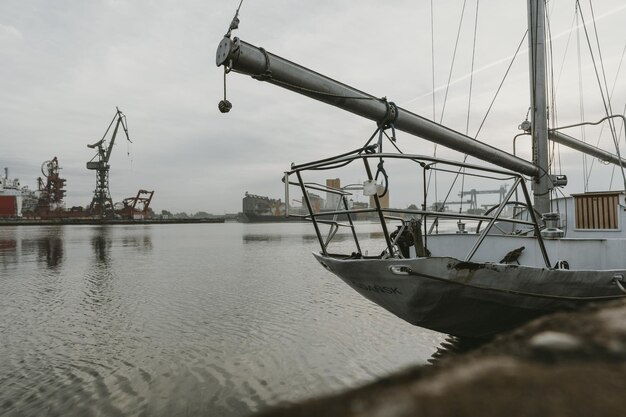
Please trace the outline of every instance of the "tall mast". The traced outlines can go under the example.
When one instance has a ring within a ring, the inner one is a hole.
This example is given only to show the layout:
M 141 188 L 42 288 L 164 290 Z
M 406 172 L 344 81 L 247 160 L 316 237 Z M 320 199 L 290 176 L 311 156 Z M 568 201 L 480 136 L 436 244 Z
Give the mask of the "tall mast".
M 546 77 L 546 47 L 545 24 L 545 0 L 528 0 L 529 43 L 531 94 L 533 162 L 539 169 L 539 175 L 534 178 L 533 188 L 534 194 L 534 206 L 541 214 L 550 212 L 550 198 L 551 180 L 549 174 L 547 110 Z

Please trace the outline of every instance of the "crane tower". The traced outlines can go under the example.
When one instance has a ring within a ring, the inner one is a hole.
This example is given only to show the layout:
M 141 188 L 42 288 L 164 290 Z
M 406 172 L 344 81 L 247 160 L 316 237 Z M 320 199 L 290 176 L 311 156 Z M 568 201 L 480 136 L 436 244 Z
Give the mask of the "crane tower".
M 110 168 L 109 161 L 115 140 L 120 126 L 122 126 L 128 141 L 132 143 L 129 137 L 126 120 L 126 116 L 116 107 L 116 112 L 101 140 L 93 144 L 87 146 L 92 149 L 97 149 L 97 153 L 86 165 L 87 169 L 96 171 L 96 186 L 91 204 L 89 212 L 93 215 L 97 215 L 103 218 L 112 217 L 114 213 L 112 200 L 109 187 L 109 172 Z M 107 147 L 106 138 L 114 123 L 115 125 Z
M 63 208 L 63 200 L 66 192 L 64 188 L 66 180 L 60 177 L 60 167 L 56 155 L 52 160 L 46 161 L 41 165 L 41 171 L 46 180 L 38 177 L 38 190 L 40 194 L 37 207 L 38 215 L 43 216 L 49 216 L 51 212 L 57 212 Z

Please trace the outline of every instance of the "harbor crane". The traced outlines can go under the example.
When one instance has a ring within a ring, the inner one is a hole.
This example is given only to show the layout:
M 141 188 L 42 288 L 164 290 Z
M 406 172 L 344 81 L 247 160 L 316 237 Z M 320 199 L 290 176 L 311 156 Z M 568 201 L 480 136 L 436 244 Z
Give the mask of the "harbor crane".
M 503 200 L 506 194 L 507 189 L 507 185 L 502 185 L 499 189 L 495 190 L 479 190 L 473 189 L 466 191 L 462 191 L 458 193 L 459 197 L 464 197 L 468 195 L 471 197 L 469 201 L 470 205 L 470 209 L 478 209 L 477 199 L 477 195 L 492 194 L 499 194 L 499 200 L 498 204 L 502 203 Z M 451 204 L 450 202 L 446 204 Z
M 60 177 L 60 167 L 56 155 L 52 160 L 44 161 L 41 167 L 41 171 L 44 178 L 40 177 L 37 179 L 39 195 L 37 206 L 37 211 L 39 216 L 49 216 L 51 212 L 59 212 L 63 207 L 63 201 L 66 192 L 64 188 L 66 180 Z
M 96 215 L 104 218 L 113 217 L 114 213 L 114 209 L 109 187 L 109 172 L 110 168 L 109 161 L 118 131 L 121 125 L 128 141 L 132 143 L 129 137 L 126 120 L 126 116 L 116 106 L 116 112 L 101 140 L 93 144 L 86 145 L 92 149 L 97 149 L 97 153 L 86 165 L 87 170 L 96 170 L 96 186 L 91 204 L 89 210 L 92 215 Z M 115 125 L 107 147 L 106 138 L 114 123 Z
M 148 191 L 140 188 L 136 196 L 126 198 L 122 201 L 120 210 L 116 210 L 116 214 L 120 215 L 126 219 L 146 219 L 150 217 L 149 206 L 155 191 Z M 120 203 L 116 203 L 118 206 Z

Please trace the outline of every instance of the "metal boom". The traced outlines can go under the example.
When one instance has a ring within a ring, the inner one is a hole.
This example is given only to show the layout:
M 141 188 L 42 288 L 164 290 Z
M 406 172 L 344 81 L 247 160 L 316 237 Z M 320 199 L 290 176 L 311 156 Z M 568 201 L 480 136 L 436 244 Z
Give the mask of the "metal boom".
M 375 97 L 268 52 L 238 39 L 225 36 L 219 45 L 216 54 L 216 66 L 226 66 L 226 71 L 230 70 L 251 76 L 256 79 L 268 82 L 351 112 L 381 124 L 393 122 L 395 128 L 399 130 L 494 164 L 500 167 L 535 177 L 539 176 L 539 169 L 533 164 L 503 151 L 396 106 L 384 99 Z

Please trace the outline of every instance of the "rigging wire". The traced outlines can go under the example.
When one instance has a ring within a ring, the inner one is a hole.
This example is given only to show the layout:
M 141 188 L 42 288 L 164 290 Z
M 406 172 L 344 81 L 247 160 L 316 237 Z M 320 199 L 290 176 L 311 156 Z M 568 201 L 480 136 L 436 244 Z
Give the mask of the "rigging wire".
M 546 16 L 549 44 L 549 64 L 550 74 L 549 78 L 550 92 L 549 120 L 552 128 L 558 127 L 557 92 L 558 84 L 555 80 L 554 66 L 555 62 L 554 57 L 554 45 L 552 31 L 551 20 L 552 12 Z M 562 174 L 561 148 L 559 143 L 552 141 L 552 148 L 549 157 L 549 171 L 556 172 Z M 554 197 L 551 200 L 551 206 L 554 202 L 557 207 L 551 207 L 551 211 L 561 212 L 558 195 L 560 191 L 558 187 L 553 187 L 551 191 Z M 567 39 L 566 52 L 571 36 L 571 31 Z M 562 64 L 560 72 L 564 68 Z M 553 7 L 554 10 L 554 2 Z
M 517 48 L 515 53 L 512 58 L 494 96 L 482 121 L 474 137 L 475 140 L 478 136 L 495 102 L 508 75 L 523 44 L 528 34 L 528 30 L 526 30 Z M 462 169 L 460 168 L 457 172 L 444 201 L 444 205 L 450 195 L 452 188 L 455 184 L 461 174 Z M 469 155 L 465 153 L 464 157 L 463 162 L 465 162 Z
M 472 52 L 472 56 L 470 76 L 470 82 L 468 104 L 468 109 L 466 123 L 466 134 L 468 133 L 471 110 L 471 105 L 472 91 L 476 49 L 477 28 L 479 8 L 479 0 L 477 0 L 476 5 Z M 447 99 L 456 57 L 466 6 L 467 1 L 465 0 L 463 4 L 455 44 L 451 66 L 449 73 L 448 80 L 444 97 L 444 102 L 440 119 L 440 123 L 442 123 L 445 111 L 445 106 L 447 102 Z M 452 189 L 458 178 L 462 170 L 461 168 L 457 173 L 443 201 L 442 207 L 444 207 L 451 193 Z M 436 169 L 429 172 L 429 176 L 428 181 L 425 187 L 430 189 L 430 182 L 434 170 L 435 198 L 435 202 L 438 196 L 436 185 L 437 175 Z M 464 175 L 462 178 L 461 192 L 464 188 Z M 437 145 L 435 145 L 434 156 L 436 156 Z M 469 156 L 465 153 L 464 162 L 467 158 Z M 459 211 L 462 211 L 462 200 Z M 434 94 L 434 78 L 433 80 L 433 96 Z M 433 50 L 433 63 L 434 61 L 434 48 Z
M 471 112 L 472 93 L 473 87 L 473 77 L 475 64 L 476 46 L 477 32 L 478 24 L 479 6 L 480 0 L 476 0 L 476 5 L 474 27 L 472 50 L 472 55 L 470 73 L 469 91 L 468 98 L 468 106 L 467 113 L 465 134 L 468 135 L 469 131 L 469 127 Z M 461 203 L 459 208 L 459 212 L 462 212 L 463 204 L 463 196 L 465 181 L 465 175 L 463 175 L 461 185 Z
M 464 0 L 462 7 L 455 43 L 450 69 L 447 82 L 446 91 L 445 91 L 442 109 L 440 116 L 439 124 L 442 124 L 445 113 L 445 109 L 446 107 L 448 94 L 451 82 L 451 79 L 454 68 L 460 35 L 466 7 L 467 0 Z M 434 176 L 435 200 L 437 200 L 438 193 L 437 186 L 437 176 L 435 171 Z M 430 170 L 427 183 L 426 188 L 429 189 L 431 180 L 433 177 L 433 171 Z M 433 154 L 434 157 L 436 157 L 437 148 L 437 144 L 435 144 Z M 432 60 L 434 63 L 434 48 L 433 50 Z M 434 82 L 433 84 L 433 96 L 434 94 Z M 431 23 L 431 28 L 433 26 Z M 432 8 L 431 11 L 432 14 Z
M 433 115 L 432 120 L 435 121 L 436 119 L 436 99 L 435 94 L 436 96 L 435 83 L 435 71 L 434 48 L 434 19 L 433 0 L 430 0 L 430 12 L 431 34 L 431 63 L 432 85 L 432 107 Z
M 622 66 L 622 65 L 626 51 L 626 43 L 625 43 L 620 60 L 617 71 L 613 86 L 611 93 L 611 97 L 612 97 Z M 610 185 L 610 190 L 612 188 L 612 184 L 614 176 L 616 166 L 614 164 L 612 168 L 612 169 Z M 620 130 L 617 137 L 621 137 L 622 133 L 622 129 L 624 128 L 624 124 L 620 125 Z M 622 115 L 626 115 L 626 105 L 625 103 L 624 109 L 622 113 Z
M 528 34 L 528 30 L 526 30 L 514 54 L 504 75 L 488 108 L 486 113 L 481 122 L 474 137 L 476 139 L 480 133 L 498 96 L 501 89 L 521 48 Z
M 589 5 L 591 12 L 592 19 L 596 42 L 598 54 L 600 62 L 605 90 L 606 90 L 608 107 L 607 116 L 613 113 L 612 109 L 611 96 L 609 92 L 604 62 L 600 45 L 599 37 L 597 29 L 597 24 L 594 11 L 592 0 L 589 0 Z M 617 145 L 617 140 L 614 122 L 612 119 L 609 119 L 609 126 L 611 130 L 616 147 Z
M 435 78 L 435 68 L 434 29 L 434 9 L 433 0 L 431 0 L 430 4 L 431 26 L 431 55 L 432 77 L 432 96 L 433 116 L 432 120 L 435 121 L 436 119 L 436 101 Z M 437 187 L 437 178 L 435 173 L 434 185 L 435 191 L 435 202 L 438 194 Z M 428 185 L 424 184 L 425 191 L 430 187 L 430 182 L 432 174 L 433 173 L 429 173 L 428 181 Z M 437 149 L 437 144 L 435 144 L 433 148 L 433 157 L 436 157 Z
M 565 48 L 561 62 L 561 68 L 560 66 L 558 77 L 556 81 L 555 92 L 555 98 L 558 91 L 565 64 L 566 57 L 568 53 L 572 36 L 576 22 L 576 15 L 574 14 L 570 28 L 568 32 L 568 36 Z M 558 158 L 559 174 L 563 173 L 562 172 L 561 150 L 561 146 L 558 142 L 556 145 L 556 153 Z M 556 106 L 555 109 L 555 118 L 559 115 L 556 114 Z M 555 124 L 557 121 L 555 120 Z
M 479 11 L 479 6 L 480 0 L 477 0 L 476 5 L 475 17 L 474 26 L 473 43 L 472 48 L 472 56 L 470 74 L 469 90 L 468 101 L 468 109 L 467 114 L 465 134 L 468 135 L 469 131 L 469 126 L 471 110 L 471 106 L 473 85 L 473 77 L 475 65 L 476 44 L 477 36 L 478 19 Z
M 612 188 L 612 184 L 616 167 L 615 163 L 614 165 L 613 163 L 611 178 L 609 188 L 610 191 Z M 623 122 L 620 126 L 620 131 L 619 129 L 618 137 L 621 137 L 623 129 L 625 128 L 624 124 Z M 622 115 L 622 116 L 626 116 L 626 103 L 623 110 Z M 620 63 L 620 68 L 621 66 L 621 61 Z M 625 190 L 626 188 L 626 183 L 625 185 Z M 625 49 L 626 51 L 626 47 L 625 45 Z M 623 59 L 623 54 L 622 57 Z
M 618 66 L 613 84 L 609 96 L 609 104 L 610 104 L 618 81 L 626 51 L 626 44 L 625 44 L 622 52 Z M 596 145 L 596 147 L 599 147 L 601 136 L 605 125 L 602 125 L 598 138 Z M 613 164 L 610 185 L 609 189 L 611 189 L 616 166 Z M 615 141 L 617 145 L 621 136 L 621 131 L 623 126 L 620 125 L 620 132 L 618 132 Z M 614 123 L 611 118 L 611 122 L 610 126 L 615 127 Z M 593 158 L 591 166 L 593 167 L 593 163 L 596 161 Z
M 580 11 L 578 1 L 577 1 L 575 10 L 576 22 L 576 30 L 577 50 L 578 78 L 579 100 L 579 112 L 580 122 L 584 122 L 585 118 L 584 101 L 584 89 L 582 79 L 581 45 L 580 36 Z M 582 152 L 583 178 L 583 191 L 588 192 L 588 186 L 590 173 L 587 167 L 587 155 Z M 581 125 L 581 140 L 586 143 L 586 131 L 584 125 Z
M 599 58 L 605 84 L 603 87 L 595 57 L 591 44 L 591 40 L 587 29 L 582 11 L 579 1 L 577 0 L 576 3 L 580 13 L 581 18 L 583 22 L 583 27 L 593 64 L 594 70 L 600 91 L 606 115 L 609 116 L 611 113 L 610 97 L 608 97 L 608 86 L 606 82 L 606 78 L 604 69 L 604 65 L 601 52 L 599 52 Z M 614 144 L 619 157 L 619 144 L 617 141 L 616 133 L 614 128 L 614 124 L 609 123 L 613 137 Z M 596 28 L 596 39 L 598 46 L 599 51 L 599 46 L 597 35 L 597 27 L 594 20 L 594 28 Z M 626 175 L 622 168 L 622 174 L 626 184 Z M 607 96 L 605 96 L 605 88 L 606 92 Z M 588 183 L 589 178 L 588 176 L 587 181 Z
M 549 87 L 549 103 L 548 122 L 553 128 L 558 125 L 557 121 L 558 117 L 556 106 L 556 96 L 554 78 L 554 55 L 550 16 L 546 13 L 546 20 L 548 48 L 548 57 L 546 65 L 549 69 L 547 83 Z M 552 142 L 552 148 L 549 154 L 548 170 L 551 171 L 554 164 L 555 152 L 556 143 Z
M 462 7 L 461 14 L 458 27 L 453 53 L 452 60 L 448 77 L 447 84 L 444 96 L 444 100 L 439 122 L 442 125 L 445 112 L 449 90 L 452 76 L 455 64 L 459 41 L 463 22 L 467 0 L 464 0 Z
M 570 28 L 568 31 L 568 37 L 566 43 L 566 44 L 561 62 L 561 66 L 559 72 L 556 84 L 556 89 L 558 92 L 558 90 L 560 83 L 561 78 L 565 64 L 565 59 L 569 50 L 569 48 L 572 36 L 572 33 L 573 35 L 576 24 L 576 14 L 574 14 Z

